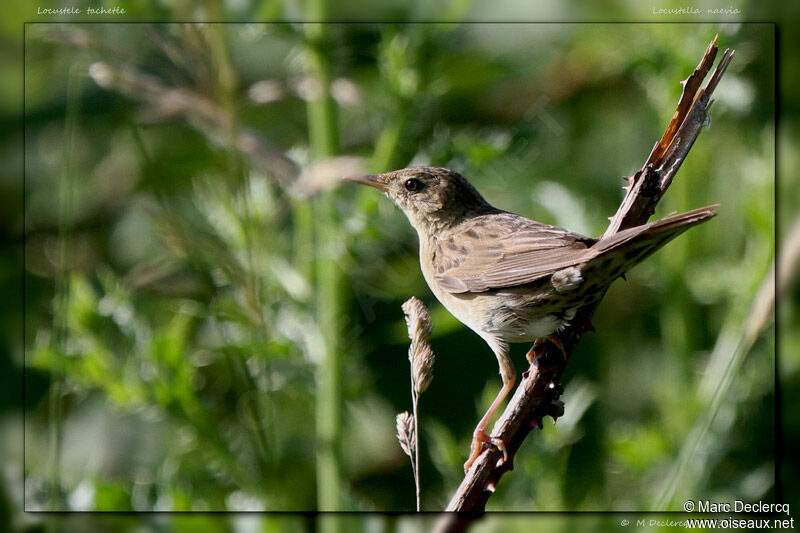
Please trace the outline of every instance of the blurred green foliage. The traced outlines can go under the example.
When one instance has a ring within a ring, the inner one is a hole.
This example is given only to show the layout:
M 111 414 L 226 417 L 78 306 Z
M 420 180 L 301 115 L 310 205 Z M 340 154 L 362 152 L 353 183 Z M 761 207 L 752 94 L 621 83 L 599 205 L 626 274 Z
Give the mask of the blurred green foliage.
M 414 294 L 431 305 L 434 326 L 435 378 L 421 405 L 423 509 L 442 509 L 460 478 L 473 426 L 500 386 L 495 360 L 481 340 L 447 314 L 432 298 L 417 268 L 415 236 L 400 212 L 376 193 L 338 185 L 337 176 L 359 167 L 375 172 L 416 164 L 443 165 L 463 172 L 496 206 L 591 235 L 600 235 L 621 197 L 622 176 L 637 171 L 669 119 L 686 78 L 715 34 L 738 54 L 718 90 L 710 129 L 701 135 L 656 216 L 720 202 L 720 217 L 673 242 L 611 289 L 565 375 L 565 417 L 530 436 L 489 505 L 496 510 L 674 510 L 685 498 L 767 500 L 774 498 L 774 331 L 747 342 L 744 333 L 754 299 L 775 254 L 774 28 L 770 25 L 331 24 L 316 42 L 299 23 L 223 25 L 30 24 L 25 34 L 25 306 L 26 392 L 25 491 L 27 509 L 124 510 L 312 510 L 319 506 L 315 411 L 326 348 L 341 355 L 340 391 L 333 397 L 343 414 L 340 447 L 340 505 L 347 510 L 409 510 L 414 504 L 412 473 L 394 438 L 394 414 L 409 408 L 407 346 L 400 304 Z M 314 56 L 330 75 L 333 114 L 315 126 L 312 103 L 322 89 Z M 336 305 L 335 346 L 329 346 L 319 321 L 321 306 Z M 335 127 L 339 147 L 319 151 L 310 130 Z M 320 297 L 318 281 L 330 267 L 337 269 L 335 302 Z M 526 346 L 512 352 L 522 370 Z M 572 529 L 604 527 L 586 519 Z

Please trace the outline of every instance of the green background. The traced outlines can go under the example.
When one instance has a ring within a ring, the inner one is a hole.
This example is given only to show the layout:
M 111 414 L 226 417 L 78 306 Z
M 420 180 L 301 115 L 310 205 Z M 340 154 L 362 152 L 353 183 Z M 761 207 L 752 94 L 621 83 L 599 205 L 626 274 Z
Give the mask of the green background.
M 395 413 L 410 408 L 405 329 L 399 304 L 414 294 L 430 305 L 433 314 L 434 382 L 421 401 L 423 510 L 441 509 L 458 482 L 473 426 L 499 387 L 496 363 L 484 343 L 435 304 L 418 270 L 414 234 L 400 212 L 376 193 L 339 185 L 336 176 L 358 168 L 376 172 L 413 164 L 437 164 L 461 170 L 496 206 L 591 235 L 599 234 L 621 198 L 620 177 L 636 171 L 669 120 L 681 86 L 714 35 L 738 53 L 718 91 L 710 129 L 702 133 L 656 216 L 718 202 L 721 216 L 675 241 L 612 288 L 564 376 L 566 417 L 531 435 L 489 505 L 489 510 L 678 511 L 685 499 L 772 501 L 775 497 L 774 329 L 749 333 L 759 321 L 752 304 L 775 255 L 775 27 L 765 24 L 333 24 L 320 31 L 297 24 L 188 26 L 184 25 L 27 24 L 25 39 L 25 343 L 9 342 L 5 427 L 18 426 L 22 353 L 25 357 L 25 502 L 27 510 L 315 510 L 409 511 L 413 506 L 411 471 L 393 436 Z M 313 519 L 280 517 L 219 520 L 202 517 L 152 519 L 152 528 L 229 526 L 246 520 L 258 527 L 312 527 Z M 487 8 L 477 3 L 427 15 L 385 6 L 375 18 L 481 19 Z M 23 236 L 21 188 L 9 178 L 6 211 L 15 253 Z M 84 516 L 61 523 L 8 513 L 13 526 L 100 527 L 106 518 Z M 568 524 L 547 516 L 542 527 L 604 529 L 622 518 L 572 514 Z M 317 15 L 266 2 L 237 18 Z M 6 480 L 8 509 L 20 508 L 19 473 L 10 463 Z M 345 527 L 393 528 L 397 520 L 375 515 L 365 521 L 352 516 Z M 303 169 L 296 179 L 286 179 L 274 158 L 290 157 Z M 5 284 L 16 287 L 21 257 L 10 255 Z M 312 101 L 319 79 L 331 81 L 333 99 Z M 142 7 L 138 17 L 194 18 L 193 12 L 154 13 Z M 16 432 L 4 431 L 10 456 L 22 456 Z M 796 362 L 785 349 L 783 377 L 796 380 Z M 482 527 L 529 527 L 521 516 L 513 524 L 484 521 Z M 22 327 L 17 309 L 5 323 L 10 334 Z M 344 5 L 327 14 L 333 20 L 353 18 Z M 526 347 L 517 345 L 512 354 L 521 370 Z M 12 160 L 16 139 L 9 127 L 6 146 Z M 324 473 L 326 463 L 342 476 L 336 484 Z M 778 221 L 787 231 L 793 214 L 784 210 Z M 797 186 L 782 184 L 779 202 Z M 326 456 L 325 436 L 336 439 Z

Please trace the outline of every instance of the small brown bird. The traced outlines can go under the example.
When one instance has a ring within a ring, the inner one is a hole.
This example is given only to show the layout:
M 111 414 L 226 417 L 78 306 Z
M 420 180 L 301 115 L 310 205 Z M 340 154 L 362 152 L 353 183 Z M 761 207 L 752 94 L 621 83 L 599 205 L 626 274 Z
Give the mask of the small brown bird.
M 454 316 L 484 339 L 498 359 L 503 387 L 474 431 L 470 456 L 465 465 L 467 471 L 480 452 L 482 443 L 491 442 L 505 453 L 505 443 L 486 434 L 488 423 L 516 382 L 516 373 L 509 355 L 509 343 L 530 342 L 550 335 L 570 321 L 579 307 L 599 299 L 613 281 L 683 231 L 714 216 L 718 206 L 709 206 L 622 231 L 608 238 L 598 240 L 494 208 L 458 173 L 442 167 L 412 167 L 378 175 L 345 177 L 350 181 L 374 187 L 382 191 L 403 211 L 418 234 L 420 245 L 420 264 L 425 280 L 436 297 Z

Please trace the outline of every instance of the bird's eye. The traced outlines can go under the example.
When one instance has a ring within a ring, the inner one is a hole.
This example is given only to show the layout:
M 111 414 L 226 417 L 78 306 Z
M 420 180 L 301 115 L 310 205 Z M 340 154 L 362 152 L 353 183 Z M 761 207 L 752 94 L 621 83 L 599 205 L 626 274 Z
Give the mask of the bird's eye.
M 422 183 L 418 179 L 414 178 L 409 178 L 411 179 L 406 180 L 404 184 L 405 189 L 410 192 L 414 192 L 419 191 L 422 187 Z

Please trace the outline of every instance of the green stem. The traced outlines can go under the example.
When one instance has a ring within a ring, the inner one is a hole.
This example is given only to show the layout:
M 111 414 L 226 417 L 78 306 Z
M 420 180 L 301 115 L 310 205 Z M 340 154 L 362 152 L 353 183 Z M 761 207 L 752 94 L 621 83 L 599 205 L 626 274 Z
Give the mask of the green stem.
M 309 283 L 313 280 L 314 254 L 314 213 L 312 205 L 307 199 L 292 199 L 293 232 L 293 264 Z
M 307 106 L 309 129 L 310 145 L 313 157 L 317 159 L 332 157 L 338 152 L 339 146 L 336 111 L 335 105 L 329 90 L 331 79 L 330 70 L 318 44 L 312 41 L 309 52 L 310 69 L 318 83 L 319 93 L 310 99 Z
M 419 397 L 416 391 L 412 390 L 413 413 L 414 421 L 414 455 L 413 459 L 414 465 L 413 472 L 415 484 L 416 502 L 416 511 L 421 512 L 421 498 L 420 477 L 419 454 L 419 433 L 420 429 L 419 425 L 418 410 Z M 414 388 L 413 379 L 412 381 L 412 389 Z
M 319 367 L 316 409 L 316 428 L 319 444 L 317 469 L 318 506 L 321 511 L 341 511 L 341 492 L 342 484 L 341 461 L 342 394 L 340 385 L 342 380 L 340 341 L 343 293 L 342 286 L 343 277 L 337 261 L 322 246 L 331 242 L 330 237 L 336 238 L 333 223 L 333 206 L 330 198 L 323 198 L 317 203 L 320 223 L 317 228 L 318 257 L 317 262 L 317 311 L 323 347 L 322 359 Z
M 48 494 L 48 506 L 50 510 L 64 510 L 64 505 L 61 487 L 61 444 L 63 429 L 63 401 L 64 359 L 66 355 L 69 332 L 68 313 L 70 302 L 70 233 L 74 204 L 76 169 L 75 153 L 76 137 L 80 108 L 80 89 L 84 66 L 75 63 L 70 68 L 68 77 L 63 155 L 64 170 L 59 181 L 58 227 L 59 239 L 59 263 L 55 283 L 54 314 L 54 340 L 57 354 L 52 370 L 48 414 L 50 466 Z
M 412 409 L 414 425 L 413 438 L 413 447 L 411 459 L 413 476 L 415 485 L 416 505 L 416 511 L 420 513 L 421 507 L 421 496 L 419 466 L 419 434 L 420 428 L 419 423 L 418 412 L 419 394 L 417 391 L 417 385 L 415 381 L 414 370 L 414 357 L 409 355 L 409 366 L 411 389 Z M 416 341 L 412 339 L 409 354 L 415 354 L 417 353 L 418 345 Z
M 225 34 L 227 30 L 225 25 L 219 24 L 209 24 L 208 29 L 211 61 L 214 68 L 216 97 L 224 109 L 231 109 L 234 105 L 237 82 L 235 71 L 231 63 L 228 44 Z M 212 20 L 224 20 L 224 14 L 221 0 L 206 0 L 206 9 Z M 229 122 L 229 126 L 233 127 L 233 122 Z
M 333 194 L 315 200 L 316 225 L 315 230 L 316 252 L 316 309 L 321 338 L 321 357 L 318 369 L 316 406 L 317 458 L 317 506 L 320 511 L 340 511 L 342 486 L 341 457 L 342 397 L 340 384 L 342 379 L 341 344 L 340 336 L 344 309 L 343 273 L 338 262 L 339 249 L 335 246 L 342 238 L 337 220 Z M 307 24 L 305 28 L 308 48 L 309 72 L 316 80 L 319 92 L 310 99 L 307 106 L 310 146 L 312 157 L 317 160 L 334 156 L 338 151 L 338 131 L 335 105 L 330 95 L 331 72 L 323 50 L 324 25 L 320 24 Z M 326 17 L 326 0 L 310 0 L 307 5 L 307 20 L 323 21 Z M 331 521 L 330 528 L 336 529 L 338 521 Z
M 372 172 L 376 173 L 380 173 L 389 171 L 396 167 L 396 150 L 406 122 L 406 113 L 399 110 L 390 120 L 379 136 L 377 141 L 371 163 Z

